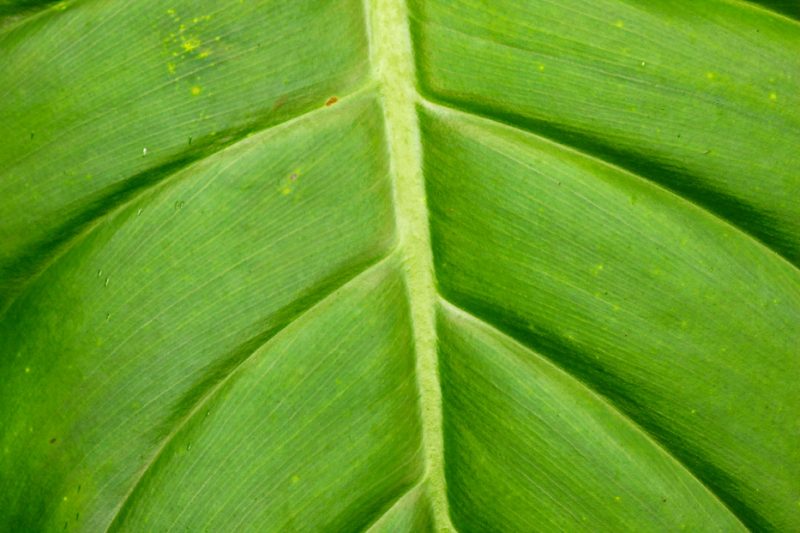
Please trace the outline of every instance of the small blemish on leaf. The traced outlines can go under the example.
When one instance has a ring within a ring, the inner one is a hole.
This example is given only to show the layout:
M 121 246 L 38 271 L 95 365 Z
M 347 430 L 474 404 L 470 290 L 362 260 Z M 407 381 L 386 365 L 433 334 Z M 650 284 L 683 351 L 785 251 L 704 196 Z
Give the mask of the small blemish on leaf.
M 200 95 L 202 91 L 202 88 L 198 86 L 193 86 L 191 89 L 191 94 L 195 96 Z
M 54 437 L 49 440 L 50 445 L 51 444 L 57 443 L 56 442 L 57 440 L 58 439 Z
M 338 98 L 335 96 L 331 96 L 325 103 L 325 105 L 328 106 L 328 107 L 333 105 L 338 102 Z
M 197 38 L 193 37 L 188 39 L 187 39 L 182 42 L 181 46 L 185 52 L 191 52 L 201 46 L 201 41 Z

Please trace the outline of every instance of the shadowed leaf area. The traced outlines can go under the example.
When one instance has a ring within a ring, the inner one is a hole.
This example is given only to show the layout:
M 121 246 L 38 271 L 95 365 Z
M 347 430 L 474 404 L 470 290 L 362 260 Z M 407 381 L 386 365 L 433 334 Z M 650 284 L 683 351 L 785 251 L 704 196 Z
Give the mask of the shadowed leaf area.
M 797 2 L 722 0 L 335 0 L 120 2 L 116 0 L 0 1 L 0 531 L 475 531 L 800 531 L 800 35 Z

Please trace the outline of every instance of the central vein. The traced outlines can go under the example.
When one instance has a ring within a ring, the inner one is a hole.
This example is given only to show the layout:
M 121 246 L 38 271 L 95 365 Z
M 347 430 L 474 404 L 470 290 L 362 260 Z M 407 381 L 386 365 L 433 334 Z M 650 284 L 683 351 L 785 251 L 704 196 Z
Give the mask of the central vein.
M 370 38 L 370 61 L 381 90 L 394 185 L 396 221 L 400 248 L 403 261 L 415 339 L 417 383 L 420 397 L 427 489 L 438 531 L 453 529 L 448 516 L 443 459 L 442 404 L 436 349 L 435 313 L 436 297 L 422 166 L 420 135 L 416 111 L 417 93 L 414 85 L 415 73 L 407 10 L 404 0 L 365 0 Z

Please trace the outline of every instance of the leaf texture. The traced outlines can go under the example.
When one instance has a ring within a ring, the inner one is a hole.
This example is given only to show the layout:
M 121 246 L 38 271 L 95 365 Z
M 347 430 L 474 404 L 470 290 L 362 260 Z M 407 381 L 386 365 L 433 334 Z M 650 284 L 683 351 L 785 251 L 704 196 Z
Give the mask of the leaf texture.
M 223 2 L 70 0 L 61 2 L 0 2 L 0 442 L 0 531 L 666 531 L 800 530 L 800 239 L 800 26 L 792 3 L 724 1 L 375 0 Z

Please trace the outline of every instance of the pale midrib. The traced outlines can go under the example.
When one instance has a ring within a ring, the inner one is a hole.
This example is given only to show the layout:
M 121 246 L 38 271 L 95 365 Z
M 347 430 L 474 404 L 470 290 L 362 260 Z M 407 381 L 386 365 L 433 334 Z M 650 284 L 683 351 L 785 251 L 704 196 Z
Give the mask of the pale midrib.
M 397 231 L 415 340 L 416 370 L 421 416 L 426 485 L 437 531 L 454 530 L 449 517 L 444 466 L 444 449 L 442 425 L 442 401 L 436 347 L 435 312 L 437 296 L 433 276 L 433 262 L 422 168 L 421 142 L 416 108 L 418 96 L 415 86 L 414 59 L 405 0 L 364 0 L 369 40 L 371 67 L 379 85 L 383 106 L 394 191 L 394 202 Z

